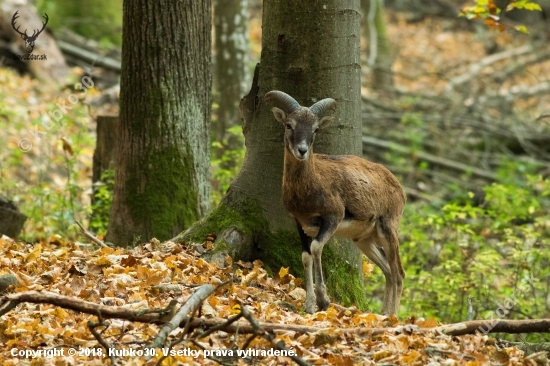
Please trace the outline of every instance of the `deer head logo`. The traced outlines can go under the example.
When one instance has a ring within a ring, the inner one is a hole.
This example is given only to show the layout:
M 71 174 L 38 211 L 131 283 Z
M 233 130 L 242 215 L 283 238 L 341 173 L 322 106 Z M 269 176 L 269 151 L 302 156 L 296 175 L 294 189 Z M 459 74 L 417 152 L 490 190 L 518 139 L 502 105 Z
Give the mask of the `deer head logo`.
M 40 35 L 45 28 L 47 24 L 49 19 L 47 14 L 45 12 L 45 21 L 41 30 L 34 30 L 32 35 L 30 37 L 27 33 L 27 28 L 24 33 L 19 31 L 19 25 L 16 29 L 16 20 L 19 16 L 17 10 L 12 18 L 12 26 L 15 31 L 20 34 L 23 39 L 25 44 L 25 48 L 26 52 L 30 54 L 33 51 L 37 37 Z

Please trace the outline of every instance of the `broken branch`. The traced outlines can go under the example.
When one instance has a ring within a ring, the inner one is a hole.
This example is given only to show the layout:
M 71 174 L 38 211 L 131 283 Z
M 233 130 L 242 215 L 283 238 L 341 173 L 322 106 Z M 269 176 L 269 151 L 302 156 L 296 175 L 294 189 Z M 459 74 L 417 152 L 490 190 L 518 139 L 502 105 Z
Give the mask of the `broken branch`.
M 79 227 L 84 235 L 95 243 L 101 246 L 102 247 L 108 247 L 107 245 L 100 240 L 96 238 L 93 234 L 86 230 L 80 222 L 75 220 L 75 222 Z
M 215 287 L 209 284 L 206 284 L 197 289 L 197 290 L 180 308 L 172 318 L 161 330 L 155 339 L 147 348 L 157 348 L 163 345 L 168 335 L 182 323 L 187 320 L 188 315 L 196 310 L 204 300 L 214 292 Z

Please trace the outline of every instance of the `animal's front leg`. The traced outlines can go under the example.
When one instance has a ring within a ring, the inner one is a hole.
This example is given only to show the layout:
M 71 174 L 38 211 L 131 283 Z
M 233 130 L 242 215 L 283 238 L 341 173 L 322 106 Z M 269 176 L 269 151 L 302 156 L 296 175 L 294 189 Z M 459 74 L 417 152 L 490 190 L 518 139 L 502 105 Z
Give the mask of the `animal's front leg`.
M 316 238 L 311 242 L 311 252 L 313 259 L 315 278 L 315 291 L 318 308 L 322 311 L 327 310 L 331 301 L 327 295 L 326 286 L 323 279 L 322 266 L 322 251 L 325 244 L 330 238 L 338 226 L 338 220 L 329 218 L 322 218 L 320 228 Z
M 311 247 L 313 263 L 314 264 L 315 282 L 315 293 L 317 305 L 321 311 L 327 310 L 330 303 L 330 299 L 328 296 L 323 278 L 321 257 L 322 255 L 323 244 L 318 242 L 317 240 L 313 240 Z
M 306 300 L 304 306 L 304 310 L 308 313 L 313 314 L 316 310 L 316 300 L 313 283 L 313 261 L 311 253 L 311 243 L 312 239 L 306 235 L 302 228 L 301 224 L 296 220 L 297 229 L 302 243 L 302 260 L 304 269 L 304 273 L 306 286 Z
M 304 306 L 306 313 L 313 314 L 316 310 L 316 295 L 314 291 L 313 280 L 313 264 L 312 255 L 304 250 L 302 253 L 302 260 L 304 268 L 305 275 L 306 289 L 306 300 Z

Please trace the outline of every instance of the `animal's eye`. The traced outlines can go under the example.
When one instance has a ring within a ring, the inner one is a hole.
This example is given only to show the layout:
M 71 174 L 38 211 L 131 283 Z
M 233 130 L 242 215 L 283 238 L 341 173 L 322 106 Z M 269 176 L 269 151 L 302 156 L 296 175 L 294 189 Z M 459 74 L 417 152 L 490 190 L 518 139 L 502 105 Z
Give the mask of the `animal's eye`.
M 286 129 L 292 129 L 292 128 L 291 124 L 288 123 L 285 125 Z
M 319 129 L 320 128 L 315 128 L 313 132 L 313 133 L 317 133 Z

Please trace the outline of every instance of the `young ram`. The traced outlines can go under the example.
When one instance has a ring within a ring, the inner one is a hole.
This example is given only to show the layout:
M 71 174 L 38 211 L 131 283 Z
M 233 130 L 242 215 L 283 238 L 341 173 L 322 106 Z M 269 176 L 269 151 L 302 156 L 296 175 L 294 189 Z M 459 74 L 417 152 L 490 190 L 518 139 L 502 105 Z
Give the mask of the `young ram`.
M 321 260 L 323 246 L 334 235 L 351 239 L 364 254 L 382 270 L 386 280 L 386 285 L 382 313 L 390 315 L 398 312 L 405 274 L 401 262 L 399 250 L 398 230 L 406 198 L 402 188 L 394 175 L 383 166 L 355 156 L 314 154 L 312 148 L 316 133 L 334 121 L 333 117 L 321 117 L 326 110 L 335 109 L 336 101 L 327 97 L 308 108 L 300 106 L 294 98 L 280 91 L 270 91 L 265 96 L 265 101 L 274 101 L 283 109 L 272 107 L 273 116 L 285 126 L 284 143 L 284 167 L 282 187 L 282 197 L 283 205 L 295 219 L 302 244 L 302 260 L 305 272 L 306 294 L 305 310 L 309 313 L 314 313 L 317 305 L 320 310 L 326 310 L 330 302 L 323 279 Z M 315 276 L 315 290 L 313 284 L 313 268 Z

